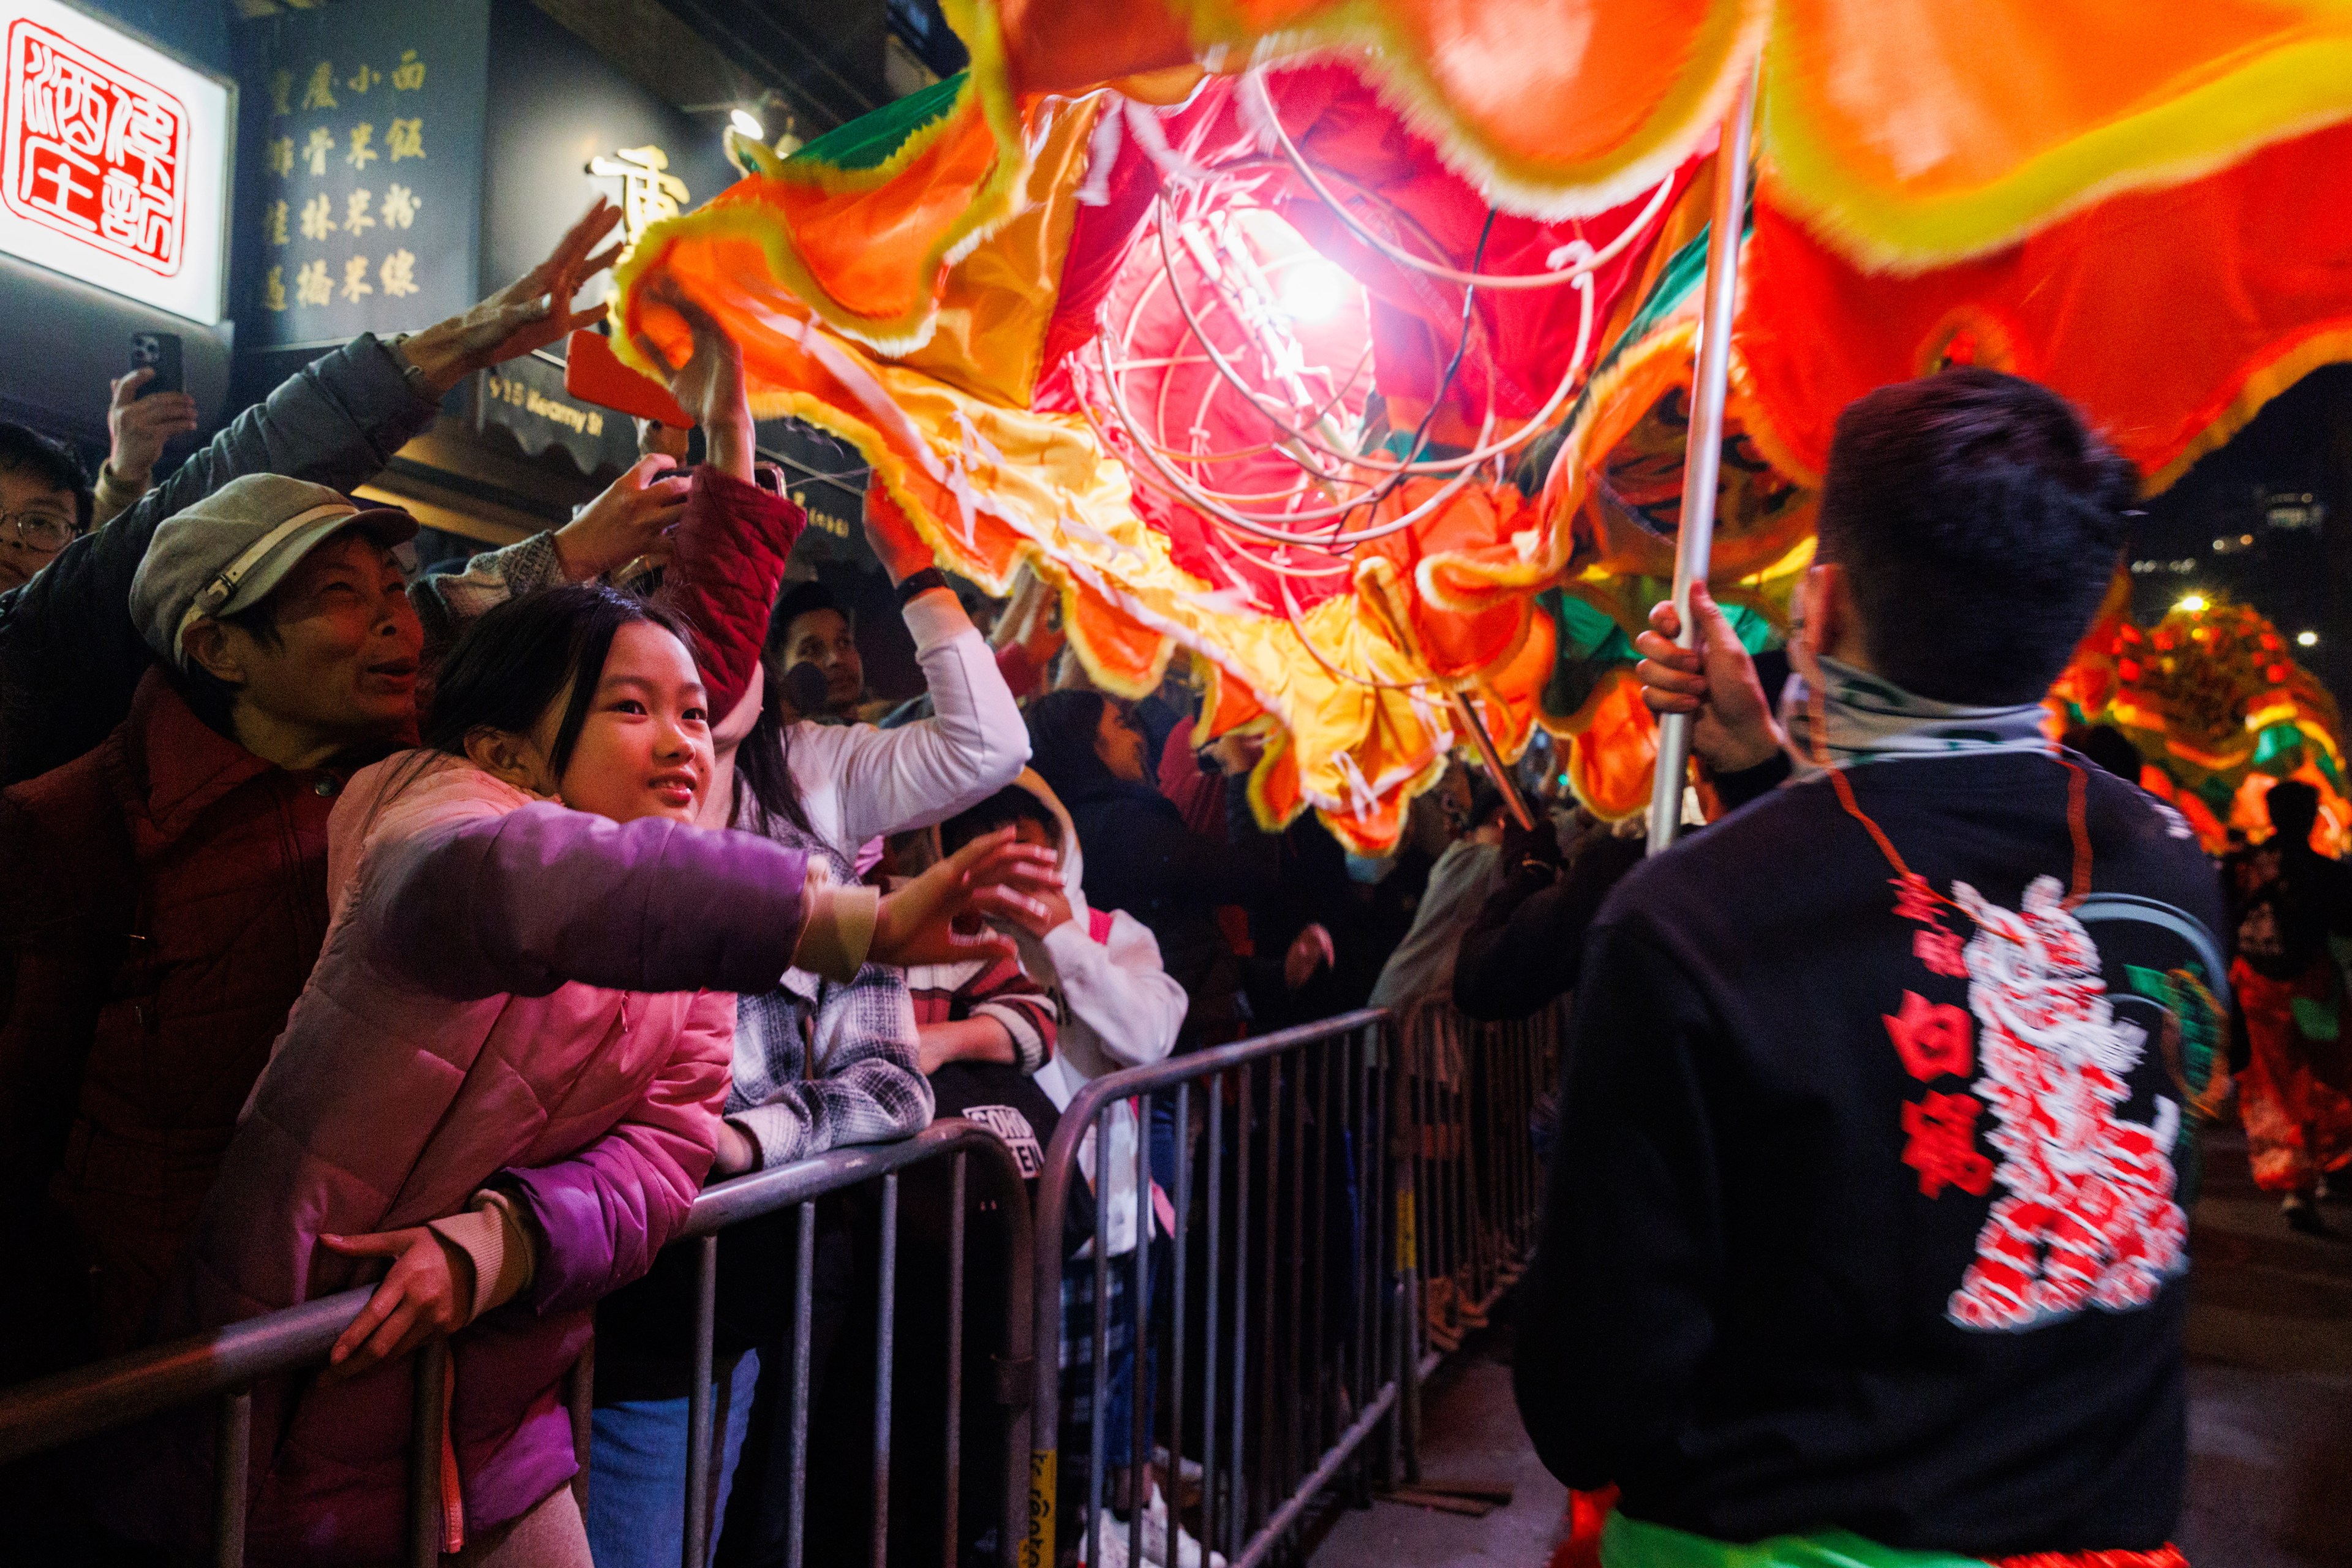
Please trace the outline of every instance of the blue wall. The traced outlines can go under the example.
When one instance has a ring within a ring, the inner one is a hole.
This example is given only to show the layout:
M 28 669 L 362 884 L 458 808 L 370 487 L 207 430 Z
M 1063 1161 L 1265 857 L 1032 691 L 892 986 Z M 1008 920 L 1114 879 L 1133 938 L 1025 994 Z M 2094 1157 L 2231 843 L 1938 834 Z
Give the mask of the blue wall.
M 163 45 L 201 66 L 225 75 L 235 74 L 229 28 L 230 0 L 77 0 L 85 8 L 109 16 Z

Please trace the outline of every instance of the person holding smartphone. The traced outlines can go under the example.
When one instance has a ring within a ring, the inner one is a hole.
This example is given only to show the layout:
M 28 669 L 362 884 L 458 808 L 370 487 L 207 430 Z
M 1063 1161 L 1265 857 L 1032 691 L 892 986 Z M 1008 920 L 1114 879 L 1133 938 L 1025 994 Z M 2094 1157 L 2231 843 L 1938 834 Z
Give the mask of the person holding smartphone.
M 364 333 L 297 372 L 95 533 L 78 462 L 45 467 L 37 496 L 14 493 L 8 432 L 0 426 L 0 787 L 32 778 L 90 752 L 130 711 L 133 694 L 155 657 L 124 610 L 132 580 L 160 524 L 244 475 L 276 474 L 347 493 L 382 470 L 393 454 L 434 420 L 443 399 L 474 372 L 531 352 L 603 317 L 602 305 L 574 310 L 573 295 L 618 255 L 619 208 L 599 201 L 534 269 L 456 317 L 388 342 Z M 141 469 L 140 452 L 179 432 L 189 406 L 173 402 L 153 412 L 123 410 L 118 424 L 116 477 L 126 485 Z M 133 404 L 154 402 L 166 395 L 137 395 L 152 380 L 126 388 Z M 70 500 L 72 520 L 62 539 L 58 528 Z
M 153 367 L 139 367 L 111 382 L 109 412 L 110 450 L 93 485 L 73 448 L 19 424 L 0 422 L 0 592 L 25 584 L 81 532 L 104 526 L 136 503 L 152 486 L 153 470 L 168 441 L 198 427 L 195 400 L 179 389 L 141 395 L 158 376 Z
M 170 440 L 198 429 L 200 414 L 194 398 L 184 389 L 177 337 L 167 334 L 135 334 L 132 368 L 111 383 L 108 416 L 110 452 L 96 479 L 90 527 L 102 528 L 138 501 L 152 487 L 154 469 Z M 141 339 L 152 342 L 159 351 L 151 357 L 142 353 Z

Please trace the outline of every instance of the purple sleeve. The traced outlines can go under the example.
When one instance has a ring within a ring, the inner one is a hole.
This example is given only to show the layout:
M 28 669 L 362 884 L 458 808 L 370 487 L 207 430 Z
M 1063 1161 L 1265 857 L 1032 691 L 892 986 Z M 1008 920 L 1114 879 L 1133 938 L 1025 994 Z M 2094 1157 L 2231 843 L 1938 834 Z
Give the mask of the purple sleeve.
M 542 801 L 507 814 L 438 826 L 376 850 L 361 892 L 375 952 L 390 968 L 436 994 L 462 1000 L 504 994 L 543 995 L 572 981 L 620 990 L 764 992 L 789 968 L 800 931 L 805 856 L 751 834 L 699 829 L 656 816 L 623 824 Z
M 584 1307 L 646 1274 L 661 1248 L 678 1234 L 711 1162 L 720 1109 L 727 1091 L 735 1013 L 733 995 L 708 995 L 696 999 L 676 1050 L 623 1122 L 575 1155 L 543 1167 L 506 1170 L 498 1178 L 530 1215 L 541 1243 L 525 1300 L 541 1315 Z

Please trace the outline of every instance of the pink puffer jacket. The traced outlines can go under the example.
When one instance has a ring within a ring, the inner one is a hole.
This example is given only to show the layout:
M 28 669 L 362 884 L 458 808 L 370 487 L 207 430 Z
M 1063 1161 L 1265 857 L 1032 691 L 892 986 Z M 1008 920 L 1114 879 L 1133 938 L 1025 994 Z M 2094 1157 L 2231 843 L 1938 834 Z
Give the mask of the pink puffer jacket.
M 394 1230 L 458 1213 L 494 1178 L 525 1208 L 543 1240 L 531 1286 L 453 1338 L 443 1546 L 521 1515 L 575 1469 L 560 1381 L 590 1336 L 593 1302 L 643 1272 L 679 1226 L 709 1167 L 729 1069 L 736 992 L 769 989 L 790 962 L 802 919 L 803 857 L 763 839 L 649 819 L 621 826 L 527 795 L 459 760 L 408 752 L 360 773 L 331 816 L 328 888 L 334 914 L 322 954 L 254 1092 L 163 1309 L 167 1335 L 215 1327 L 349 1288 L 381 1269 L 324 1250 L 317 1236 Z M 405 1358 L 342 1384 L 284 1378 L 256 1391 L 249 1551 L 257 1563 L 391 1561 L 402 1556 L 412 1367 Z

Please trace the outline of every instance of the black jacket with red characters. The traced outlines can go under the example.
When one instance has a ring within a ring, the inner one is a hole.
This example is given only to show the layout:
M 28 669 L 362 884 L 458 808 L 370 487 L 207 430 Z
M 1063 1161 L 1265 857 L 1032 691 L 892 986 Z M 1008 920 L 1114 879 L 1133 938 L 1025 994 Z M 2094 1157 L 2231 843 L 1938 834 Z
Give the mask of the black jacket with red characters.
M 1631 874 L 1601 912 L 1582 969 L 1546 1215 L 1517 1341 L 1518 1405 L 1547 1466 L 1575 1488 L 1619 1483 L 1628 1515 L 1727 1542 L 1841 1527 L 1892 1546 L 1984 1555 L 2161 1546 L 2179 1516 L 2185 1458 L 2185 1220 L 2173 1188 L 2189 1162 L 2188 1086 L 2168 1063 L 2210 1061 L 2217 1009 L 2226 1017 L 2219 881 L 2184 821 L 2148 795 L 2085 763 L 2093 895 L 2070 911 L 2066 771 L 2046 755 L 1981 753 L 1872 763 L 1849 773 L 1858 799 L 1937 899 L 1906 886 L 1822 776 L 1779 790 Z

